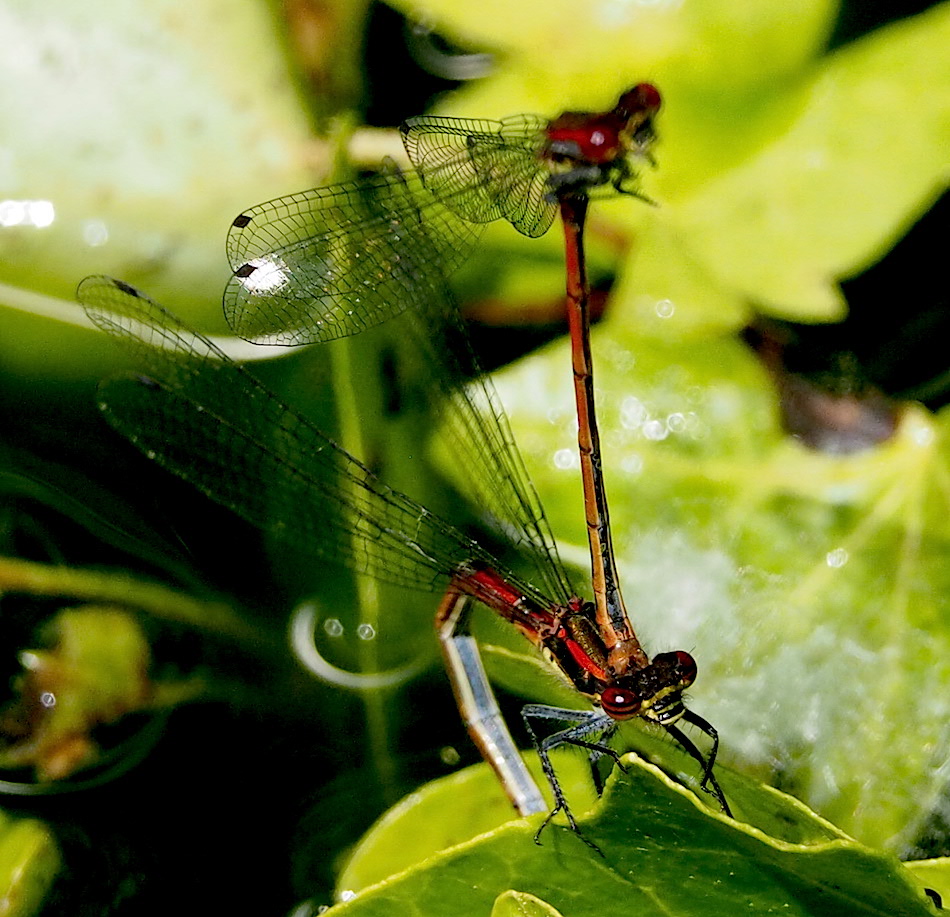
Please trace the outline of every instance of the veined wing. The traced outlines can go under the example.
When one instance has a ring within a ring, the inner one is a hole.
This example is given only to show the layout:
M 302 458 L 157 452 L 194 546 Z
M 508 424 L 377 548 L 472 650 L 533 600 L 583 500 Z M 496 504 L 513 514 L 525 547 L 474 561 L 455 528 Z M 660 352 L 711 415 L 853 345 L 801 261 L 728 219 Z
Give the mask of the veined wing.
M 440 294 L 430 288 L 430 308 L 416 308 L 405 316 L 415 344 L 425 356 L 431 379 L 431 390 L 436 398 L 431 407 L 442 415 L 441 433 L 457 466 L 466 472 L 465 490 L 477 509 L 492 523 L 502 528 L 506 536 L 532 564 L 536 581 L 543 585 L 547 595 L 565 602 L 575 591 L 560 561 L 552 532 L 511 430 L 504 408 L 490 377 L 478 369 L 478 362 L 460 321 L 457 307 L 446 289 Z M 450 332 L 451 347 L 446 345 L 445 330 Z M 443 303 L 441 311 L 431 308 L 433 303 Z
M 464 562 L 482 562 L 499 570 L 499 562 L 467 536 L 408 497 L 384 485 L 368 469 L 290 408 L 204 337 L 192 331 L 154 301 L 128 285 L 107 277 L 88 277 L 79 285 L 78 296 L 94 324 L 128 344 L 147 368 L 148 375 L 107 380 L 100 388 L 99 405 L 109 423 L 152 459 L 252 523 L 301 549 L 395 584 L 430 590 L 440 588 L 454 569 Z
M 333 337 L 355 334 L 386 318 L 401 316 L 399 332 L 410 334 L 430 374 L 425 390 L 433 411 L 441 411 L 453 458 L 468 474 L 469 491 L 477 507 L 530 557 L 547 594 L 565 600 L 572 594 L 538 498 L 514 442 L 503 409 L 489 379 L 480 373 L 444 275 L 444 265 L 461 256 L 460 250 L 433 258 L 424 244 L 446 226 L 459 230 L 454 238 L 475 241 L 462 231 L 478 229 L 436 203 L 416 178 L 396 175 L 306 191 L 299 206 L 289 207 L 286 199 L 250 209 L 245 227 L 233 230 L 229 248 L 236 261 L 255 251 L 257 264 L 278 265 L 293 260 L 298 267 L 281 278 L 280 288 L 266 295 L 241 293 L 242 323 L 231 322 L 245 337 L 250 327 L 259 331 L 251 337 L 289 343 L 326 339 L 325 304 L 333 304 Z M 371 282 L 360 271 L 372 263 L 380 275 Z M 226 291 L 225 302 L 235 302 L 237 274 Z M 309 287 L 307 278 L 319 275 L 320 288 Z M 349 265 L 351 270 L 328 269 L 331 264 Z M 440 218 L 432 228 L 426 221 L 430 214 Z M 316 218 L 322 221 L 322 232 L 313 232 Z M 384 252 L 388 266 L 372 257 Z M 309 313 L 311 304 L 321 312 L 319 318 Z M 240 282 L 255 280 L 257 269 Z M 277 246 L 272 252 L 262 252 L 265 245 Z
M 431 193 L 464 219 L 480 223 L 506 218 L 522 233 L 531 237 L 543 235 L 551 225 L 556 209 L 548 183 L 549 172 L 540 157 L 547 121 L 539 116 L 521 115 L 499 121 L 422 116 L 409 119 L 401 127 L 404 145 L 413 164 Z
M 482 228 L 464 220 L 433 197 L 415 174 L 391 170 L 357 181 L 309 190 L 267 202 L 246 210 L 234 220 L 227 241 L 228 256 L 234 273 L 224 293 L 224 310 L 230 326 L 240 336 L 257 342 L 292 345 L 325 341 L 357 333 L 399 314 L 413 303 L 417 277 L 433 269 L 441 276 L 452 272 L 469 256 Z

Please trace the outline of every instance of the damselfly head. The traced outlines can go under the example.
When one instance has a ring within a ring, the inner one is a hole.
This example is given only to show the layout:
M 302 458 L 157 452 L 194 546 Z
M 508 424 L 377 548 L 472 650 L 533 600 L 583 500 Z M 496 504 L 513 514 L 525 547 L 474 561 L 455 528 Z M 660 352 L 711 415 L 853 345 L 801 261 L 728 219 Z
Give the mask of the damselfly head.
M 660 653 L 653 658 L 650 668 L 655 672 L 658 679 L 669 684 L 677 684 L 682 691 L 692 685 L 696 678 L 698 670 L 696 662 L 690 654 L 681 650 L 668 652 Z
M 654 126 L 654 117 L 661 105 L 661 98 L 658 90 L 651 83 L 641 83 L 621 96 L 613 112 L 625 125 L 619 132 L 619 136 L 627 152 L 646 159 L 653 164 L 649 149 L 656 139 L 656 132 Z
M 684 651 L 673 651 L 657 654 L 649 665 L 622 677 L 602 691 L 599 699 L 604 712 L 613 719 L 623 720 L 641 716 L 659 723 L 672 723 L 681 717 L 684 711 L 682 692 L 694 683 L 697 673 L 697 666 L 692 656 Z
M 635 86 L 621 95 L 613 111 L 617 115 L 628 121 L 634 118 L 638 118 L 642 121 L 653 116 L 659 109 L 661 105 L 661 96 L 659 90 L 652 84 L 643 82 Z
M 694 683 L 697 675 L 697 666 L 692 656 L 684 651 L 674 651 L 657 654 L 651 664 L 637 674 L 641 694 L 643 699 L 641 713 L 646 718 L 661 724 L 671 724 L 682 716 L 685 710 L 682 699 L 683 692 Z

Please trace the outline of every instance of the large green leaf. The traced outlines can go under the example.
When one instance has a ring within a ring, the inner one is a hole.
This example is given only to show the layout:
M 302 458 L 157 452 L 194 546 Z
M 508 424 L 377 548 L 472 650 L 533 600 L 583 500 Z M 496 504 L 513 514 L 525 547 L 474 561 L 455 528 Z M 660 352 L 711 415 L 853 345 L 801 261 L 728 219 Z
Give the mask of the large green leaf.
M 670 206 L 670 220 L 689 249 L 686 259 L 701 261 L 726 290 L 735 290 L 764 308 L 795 318 L 829 319 L 843 315 L 845 305 L 834 281 L 858 273 L 887 251 L 947 185 L 947 150 L 950 146 L 950 61 L 944 51 L 950 41 L 950 3 L 913 19 L 889 26 L 817 62 L 797 87 L 775 103 L 794 108 L 794 117 L 745 163 L 716 177 L 700 190 Z
M 0 33 L 11 52 L 0 56 L 0 123 L 4 125 L 4 153 L 0 161 L 0 185 L 6 209 L 0 220 L 0 303 L 23 311 L 3 315 L 5 361 L 24 360 L 32 372 L 81 371 L 83 353 L 66 327 L 25 322 L 23 312 L 77 320 L 72 296 L 79 278 L 101 270 L 147 285 L 156 294 L 195 314 L 218 317 L 221 291 L 228 275 L 222 238 L 233 216 L 254 202 L 312 184 L 307 145 L 312 130 L 273 11 L 266 4 L 205 2 L 185 16 L 172 1 L 159 0 L 131 5 L 108 0 L 91 4 L 6 0 L 0 4 Z M 42 365 L 37 365 L 36 333 L 42 335 Z
M 602 800 L 580 824 L 586 838 L 600 847 L 602 857 L 563 827 L 548 826 L 539 846 L 531 842 L 541 816 L 486 829 L 494 820 L 497 792 L 489 782 L 483 787 L 481 812 L 459 804 L 459 776 L 431 785 L 385 818 L 358 849 L 341 879 L 339 895 L 345 902 L 332 911 L 341 915 L 410 914 L 467 915 L 509 913 L 656 917 L 731 914 L 739 907 L 749 914 L 923 916 L 935 912 L 919 886 L 895 859 L 862 847 L 778 792 L 723 775 L 725 787 L 739 814 L 737 822 L 710 812 L 688 791 L 643 760 L 628 755 L 625 774 L 618 774 Z M 462 800 L 471 797 L 480 778 L 473 774 Z M 768 832 L 744 823 L 744 813 L 768 827 Z M 384 879 L 386 869 L 401 870 Z

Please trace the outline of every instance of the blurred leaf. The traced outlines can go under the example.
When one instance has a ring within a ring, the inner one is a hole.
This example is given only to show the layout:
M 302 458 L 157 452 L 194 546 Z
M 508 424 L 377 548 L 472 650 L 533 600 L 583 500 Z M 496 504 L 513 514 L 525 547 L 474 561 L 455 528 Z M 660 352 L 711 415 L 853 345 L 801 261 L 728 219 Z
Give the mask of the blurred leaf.
M 36 820 L 11 817 L 0 810 L 0 917 L 27 917 L 40 913 L 43 900 L 60 868 L 60 855 L 55 842 L 46 826 Z
M 738 291 L 770 312 L 801 320 L 841 318 L 846 306 L 834 281 L 858 273 L 886 252 L 913 220 L 933 202 L 947 183 L 947 150 L 950 145 L 950 61 L 944 51 L 950 41 L 950 4 L 943 4 L 924 14 L 890 26 L 823 59 L 803 86 L 785 102 L 801 109 L 791 122 L 742 167 L 723 174 L 678 207 L 670 205 L 670 218 L 691 251 L 686 258 L 701 261 L 725 288 Z
M 0 3 L 0 31 L 10 52 L 0 58 L 0 82 L 17 90 L 0 94 L 0 122 L 7 126 L 0 164 L 0 186 L 10 204 L 0 223 L 0 302 L 30 312 L 43 307 L 78 321 L 72 297 L 79 278 L 101 270 L 139 282 L 192 313 L 218 319 L 220 296 L 228 274 L 222 239 L 232 218 L 249 204 L 313 184 L 310 117 L 294 79 L 275 9 L 263 3 L 235 4 L 206 0 L 183 17 L 174 2 L 154 0 L 132 6 L 111 0 L 81 6 L 64 0 L 37 5 L 21 0 Z M 53 336 L 46 322 L 30 323 L 8 312 L 2 315 L 6 362 L 21 362 L 32 371 L 82 372 L 82 351 L 62 325 Z M 357 19 L 333 38 L 338 54 L 358 55 Z M 18 202 L 45 202 L 40 217 L 50 211 L 50 225 L 32 225 L 28 212 L 21 221 L 12 208 Z M 337 21 L 346 22 L 347 10 L 364 8 L 359 4 L 340 6 Z M 42 365 L 37 364 L 37 334 L 43 334 Z M 326 113 L 335 105 L 327 98 Z
M 603 88 L 616 85 L 616 93 L 645 77 L 663 87 L 690 86 L 693 91 L 708 92 L 711 86 L 727 95 L 755 84 L 769 85 L 794 73 L 820 49 L 838 5 L 828 0 L 810 0 L 796 8 L 796 16 L 791 22 L 778 4 L 765 0 L 743 4 L 741 11 L 727 0 L 706 0 L 697 4 L 646 4 L 580 9 L 568 0 L 520 3 L 516 10 L 498 0 L 477 7 L 448 0 L 425 0 L 419 4 L 398 0 L 393 4 L 417 19 L 429 22 L 464 45 L 499 50 L 497 70 L 491 78 L 463 94 L 466 111 L 497 118 L 518 111 L 528 99 L 546 111 L 604 106 Z M 454 113 L 460 100 L 445 100 Z
M 262 651 L 269 645 L 262 635 L 241 621 L 225 605 L 199 601 L 165 587 L 122 574 L 37 564 L 11 558 L 0 558 L 0 592 L 6 595 L 47 596 L 86 600 L 89 604 L 59 611 L 43 628 L 47 646 L 20 651 L 24 671 L 15 681 L 16 697 L 0 714 L 3 743 L 0 747 L 0 768 L 34 768 L 40 781 L 61 780 L 88 766 L 102 763 L 119 766 L 157 737 L 158 731 L 146 727 L 130 737 L 128 729 L 120 732 L 114 748 L 101 749 L 94 732 L 98 726 L 117 724 L 130 714 L 163 711 L 205 695 L 208 687 L 201 678 L 158 678 L 152 670 L 152 653 L 141 623 L 128 608 L 208 633 L 222 635 Z
M 101 752 L 91 733 L 97 725 L 114 723 L 130 713 L 140 711 L 154 704 L 154 691 L 148 679 L 151 652 L 136 620 L 119 609 L 87 607 L 60 612 L 49 626 L 56 642 L 48 649 L 32 649 L 20 654 L 26 672 L 19 679 L 17 700 L 0 713 L 0 728 L 6 741 L 0 749 L 0 768 L 34 767 L 40 782 L 65 778 L 98 760 Z

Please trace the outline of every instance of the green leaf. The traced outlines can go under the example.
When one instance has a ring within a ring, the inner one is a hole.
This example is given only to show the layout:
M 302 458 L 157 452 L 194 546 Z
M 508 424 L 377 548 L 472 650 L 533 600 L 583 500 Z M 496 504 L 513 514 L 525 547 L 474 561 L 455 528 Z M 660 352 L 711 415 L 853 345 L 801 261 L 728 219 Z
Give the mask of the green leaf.
M 711 87 L 725 95 L 757 85 L 770 84 L 795 72 L 822 46 L 837 6 L 830 0 L 809 0 L 796 6 L 796 16 L 789 20 L 780 4 L 765 0 L 744 3 L 741 10 L 727 0 L 709 0 L 688 4 L 649 4 L 593 8 L 581 11 L 569 0 L 523 2 L 513 7 L 500 0 L 474 6 L 450 0 L 425 0 L 421 3 L 395 2 L 408 15 L 433 22 L 437 29 L 456 38 L 464 47 L 480 46 L 500 51 L 492 78 L 465 91 L 458 99 L 445 99 L 446 110 L 457 113 L 461 101 L 468 115 L 475 112 L 488 117 L 504 116 L 518 110 L 558 111 L 567 108 L 603 107 L 612 100 L 602 98 L 606 87 L 616 86 L 617 92 L 644 78 L 664 87 L 691 85 L 693 91 L 708 92 Z
M 11 1 L 0 6 L 0 35 L 18 52 L 0 57 L 0 84 L 17 89 L 0 94 L 0 122 L 7 126 L 0 176 L 4 199 L 41 202 L 53 216 L 50 225 L 38 225 L 8 212 L 0 224 L 0 303 L 31 313 L 52 314 L 76 323 L 74 291 L 79 278 L 100 270 L 146 285 L 155 294 L 196 315 L 219 319 L 221 290 L 228 275 L 222 240 L 232 217 L 254 202 L 309 186 L 313 175 L 306 160 L 311 121 L 296 87 L 277 16 L 265 3 L 233 5 L 209 0 L 182 17 L 164 0 L 128 5 L 110 0 L 90 6 L 59 1 L 40 5 Z M 63 326 L 29 322 L 3 314 L 7 360 L 23 360 L 32 372 L 82 372 L 85 349 L 76 347 L 75 334 Z
M 881 257 L 947 185 L 946 152 L 950 144 L 950 61 L 944 52 L 950 41 L 950 4 L 943 4 L 918 17 L 889 26 L 822 60 L 803 84 L 776 103 L 798 109 L 787 125 L 741 167 L 722 174 L 679 206 L 669 206 L 669 217 L 690 250 L 686 258 L 701 261 L 726 289 L 737 290 L 766 310 L 800 320 L 841 318 L 846 307 L 834 281 L 857 273 Z
M 915 861 L 906 863 L 908 870 L 913 874 L 923 887 L 935 890 L 945 902 L 950 900 L 950 857 L 943 857 L 927 860 Z
M 147 677 L 151 652 L 137 620 L 118 608 L 87 606 L 59 612 L 48 627 L 56 642 L 48 649 L 30 649 L 20 653 L 25 672 L 18 680 L 18 699 L 3 711 L 2 722 L 7 739 L 0 748 L 0 768 L 34 767 L 41 782 L 63 778 L 95 762 L 100 753 L 91 731 L 98 725 L 112 723 L 130 713 L 140 711 L 152 701 L 152 689 Z
M 563 827 L 548 826 L 538 847 L 530 841 L 541 816 L 512 822 L 468 841 L 462 841 L 360 892 L 345 882 L 340 887 L 346 891 L 335 913 L 365 917 L 377 914 L 491 914 L 502 900 L 505 907 L 532 903 L 527 913 L 651 917 L 730 914 L 739 906 L 749 913 L 779 912 L 790 915 L 925 915 L 934 913 L 926 897 L 896 859 L 862 847 L 819 820 L 793 800 L 747 781 L 724 780 L 738 811 L 774 812 L 788 832 L 802 837 L 799 843 L 770 837 L 758 828 L 707 811 L 690 792 L 641 759 L 629 755 L 623 760 L 628 772 L 612 779 L 603 799 L 580 824 L 586 838 L 600 847 L 602 857 Z M 393 847 L 430 828 L 437 789 L 429 786 L 427 799 L 416 811 L 408 801 L 397 816 L 383 821 L 366 840 L 378 852 L 382 834 L 388 834 Z M 454 819 L 455 787 L 441 794 L 445 818 Z
M 49 830 L 43 823 L 33 819 L 14 818 L 0 810 L 0 916 L 5 917 L 27 917 L 40 913 L 43 900 L 47 894 L 61 866 L 59 851 Z
M 386 813 L 366 835 L 349 859 L 338 879 L 337 886 L 343 896 L 358 892 L 432 857 L 446 849 L 466 842 L 472 837 L 494 831 L 512 820 L 511 804 L 503 792 L 494 773 L 485 764 L 464 769 L 444 778 L 431 782 L 404 799 Z M 595 802 L 586 763 L 580 756 L 555 756 L 562 785 L 579 811 Z M 538 782 L 544 784 L 545 778 L 535 755 L 527 764 Z

